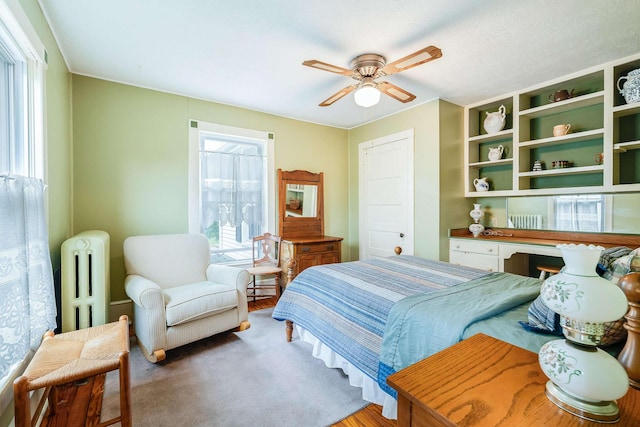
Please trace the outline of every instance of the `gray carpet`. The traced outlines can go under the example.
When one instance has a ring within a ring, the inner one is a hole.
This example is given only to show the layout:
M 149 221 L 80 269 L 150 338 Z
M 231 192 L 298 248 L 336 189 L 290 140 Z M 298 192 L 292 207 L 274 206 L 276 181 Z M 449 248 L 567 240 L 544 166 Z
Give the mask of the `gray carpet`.
M 157 364 L 149 364 L 132 341 L 131 356 L 131 376 L 133 425 L 137 427 L 150 426 L 250 426 L 307 427 L 331 425 L 368 404 L 361 397 L 361 389 L 349 385 L 347 376 L 339 369 L 330 369 L 311 355 L 311 346 L 298 340 L 294 333 L 294 342 L 287 343 L 285 339 L 284 323 L 271 319 L 272 308 L 249 313 L 250 329 L 239 333 L 224 333 L 167 352 L 167 359 Z M 107 375 L 102 420 L 108 419 L 118 413 L 117 373 Z

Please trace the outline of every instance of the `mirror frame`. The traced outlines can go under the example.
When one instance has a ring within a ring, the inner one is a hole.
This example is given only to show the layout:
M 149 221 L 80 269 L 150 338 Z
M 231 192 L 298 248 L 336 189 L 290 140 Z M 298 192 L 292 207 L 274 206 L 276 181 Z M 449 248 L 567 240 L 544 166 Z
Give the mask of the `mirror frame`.
M 279 219 L 278 234 L 282 237 L 316 237 L 324 235 L 324 212 L 323 189 L 323 173 L 314 173 L 301 170 L 287 171 L 277 170 L 279 184 L 278 195 L 278 207 Z M 287 192 L 287 184 L 309 185 L 313 185 L 317 186 L 317 208 L 316 217 L 298 217 L 286 216 Z

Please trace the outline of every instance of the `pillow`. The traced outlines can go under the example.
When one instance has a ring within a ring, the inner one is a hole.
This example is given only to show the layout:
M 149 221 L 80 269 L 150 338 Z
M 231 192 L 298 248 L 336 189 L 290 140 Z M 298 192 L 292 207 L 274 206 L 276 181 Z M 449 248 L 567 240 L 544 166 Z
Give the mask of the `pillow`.
M 526 330 L 554 335 L 563 336 L 562 329 L 560 325 L 560 315 L 554 312 L 543 303 L 539 295 L 532 303 L 528 310 L 528 322 L 519 322 Z M 640 271 L 640 247 L 620 257 L 609 263 L 600 263 L 606 265 L 605 269 L 601 276 L 607 279 L 617 285 L 620 278 L 631 271 Z M 600 344 L 601 347 L 612 345 L 622 341 L 626 338 L 627 332 L 624 326 L 625 321 L 624 317 L 616 321 L 605 323 L 605 331 Z
M 554 312 L 543 303 L 541 296 L 538 296 L 531 304 L 528 310 L 528 323 L 522 321 L 518 322 L 527 330 L 554 335 L 563 336 L 562 329 L 560 325 L 560 315 Z
M 539 295 L 532 303 L 528 310 L 528 322 L 519 322 L 525 330 L 559 336 L 563 336 L 562 328 L 560 324 L 560 315 L 554 312 L 543 303 Z M 599 346 L 604 347 L 618 343 L 626 338 L 627 332 L 624 326 L 625 319 L 623 318 L 616 321 L 604 323 L 604 333 Z
M 631 251 L 626 255 L 618 258 L 609 265 L 602 276 L 617 285 L 619 279 L 630 272 L 635 271 L 640 271 L 640 247 Z

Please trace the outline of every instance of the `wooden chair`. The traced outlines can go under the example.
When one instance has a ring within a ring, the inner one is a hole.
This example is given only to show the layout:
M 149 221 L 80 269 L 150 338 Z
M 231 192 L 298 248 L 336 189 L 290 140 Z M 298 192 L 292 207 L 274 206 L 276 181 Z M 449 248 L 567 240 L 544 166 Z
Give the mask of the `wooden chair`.
M 550 266 L 540 265 L 536 267 L 539 272 L 540 270 L 540 273 L 539 278 L 542 280 L 546 279 L 548 273 L 550 277 L 551 275 L 558 274 L 561 268 L 556 266 Z
M 252 297 L 254 302 L 258 298 L 270 297 L 270 295 L 259 292 L 267 289 L 275 289 L 275 295 L 278 299 L 281 293 L 280 282 L 280 278 L 282 271 L 280 264 L 280 246 L 281 238 L 270 233 L 263 233 L 265 234 L 253 237 L 253 267 L 246 269 L 251 277 L 251 281 L 247 289 L 247 296 Z M 273 282 L 264 280 L 269 276 L 273 276 Z M 256 280 L 258 276 L 261 280 Z

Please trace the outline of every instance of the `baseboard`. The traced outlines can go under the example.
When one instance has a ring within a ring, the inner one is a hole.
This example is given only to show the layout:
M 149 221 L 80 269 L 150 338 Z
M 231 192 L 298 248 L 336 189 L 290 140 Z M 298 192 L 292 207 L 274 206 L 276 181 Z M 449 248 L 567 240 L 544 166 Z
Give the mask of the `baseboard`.
M 127 315 L 131 324 L 133 317 L 133 305 L 131 300 L 127 299 L 128 300 L 112 301 L 110 304 L 110 322 L 114 322 L 118 320 L 121 315 Z

